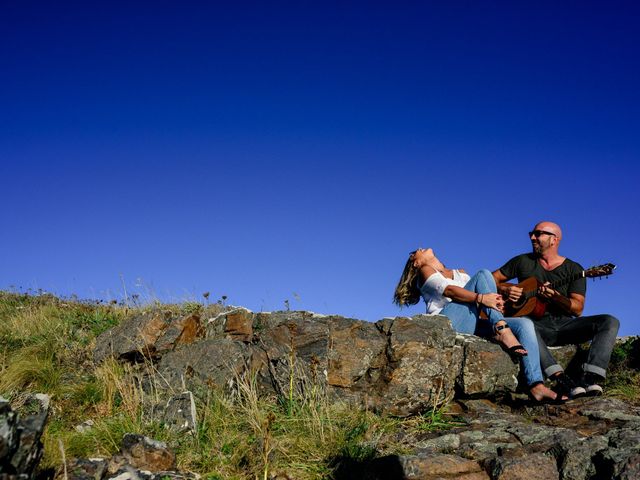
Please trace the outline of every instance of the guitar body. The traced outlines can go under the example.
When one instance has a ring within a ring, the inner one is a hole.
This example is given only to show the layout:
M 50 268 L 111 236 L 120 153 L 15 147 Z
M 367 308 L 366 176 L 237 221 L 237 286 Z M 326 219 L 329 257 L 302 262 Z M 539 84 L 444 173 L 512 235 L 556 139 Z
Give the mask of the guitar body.
M 519 317 L 526 316 L 535 318 L 539 318 L 545 313 L 546 309 L 547 303 L 538 298 L 536 294 L 538 287 L 543 284 L 534 277 L 530 277 L 516 285 L 524 290 L 520 301 L 516 303 L 507 302 L 505 306 L 505 317 Z

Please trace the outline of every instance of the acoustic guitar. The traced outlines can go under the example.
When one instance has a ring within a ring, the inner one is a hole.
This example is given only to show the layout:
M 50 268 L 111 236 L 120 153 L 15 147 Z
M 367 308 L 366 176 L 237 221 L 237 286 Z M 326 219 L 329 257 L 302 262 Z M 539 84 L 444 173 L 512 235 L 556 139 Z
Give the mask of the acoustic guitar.
M 538 288 L 544 284 L 534 277 L 530 277 L 515 285 L 523 289 L 522 297 L 516 303 L 506 302 L 504 314 L 505 317 L 517 317 L 526 316 L 535 318 L 539 318 L 545 313 L 548 303 L 543 299 L 537 296 Z M 608 263 L 602 265 L 596 266 L 567 277 L 548 285 L 551 288 L 555 290 L 560 286 L 571 282 L 580 278 L 587 278 L 606 277 L 612 274 L 617 265 Z

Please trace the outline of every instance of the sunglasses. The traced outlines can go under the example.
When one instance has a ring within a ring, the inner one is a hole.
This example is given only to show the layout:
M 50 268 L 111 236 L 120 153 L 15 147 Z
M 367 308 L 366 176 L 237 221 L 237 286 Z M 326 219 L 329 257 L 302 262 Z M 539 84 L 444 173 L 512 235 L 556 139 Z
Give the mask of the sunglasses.
M 537 238 L 538 238 L 543 235 L 557 236 L 556 235 L 556 234 L 552 232 L 541 230 L 534 230 L 529 232 L 529 237 L 533 236 Z

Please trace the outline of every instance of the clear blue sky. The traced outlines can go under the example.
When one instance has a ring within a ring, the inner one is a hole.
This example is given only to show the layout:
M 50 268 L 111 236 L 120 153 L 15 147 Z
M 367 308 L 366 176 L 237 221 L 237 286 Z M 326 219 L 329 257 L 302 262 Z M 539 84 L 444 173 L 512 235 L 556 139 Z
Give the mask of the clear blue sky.
M 586 266 L 607 262 L 618 263 L 618 271 L 607 280 L 589 283 L 585 313 L 611 312 L 622 320 L 621 334 L 640 334 L 637 294 L 640 187 L 640 41 L 637 22 L 640 12 L 637 2 L 449 2 L 49 2 L 6 0 L 0 6 L 0 198 L 3 213 L 0 240 L 0 288 L 23 287 L 88 298 L 123 298 L 123 278 L 128 292 L 165 301 L 200 299 L 203 292 L 255 310 L 303 309 L 371 320 L 425 311 L 423 305 L 401 311 L 390 300 L 409 250 L 431 245 L 448 266 L 498 269 L 509 257 L 530 249 L 526 232 L 541 218 L 558 222 L 566 232 L 561 252 Z

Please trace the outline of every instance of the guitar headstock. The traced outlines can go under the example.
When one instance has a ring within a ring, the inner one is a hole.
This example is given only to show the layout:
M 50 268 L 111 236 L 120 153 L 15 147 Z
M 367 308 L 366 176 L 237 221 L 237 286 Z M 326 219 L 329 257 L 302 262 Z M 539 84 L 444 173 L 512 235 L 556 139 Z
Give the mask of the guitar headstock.
M 586 278 L 593 278 L 611 275 L 616 267 L 617 266 L 611 263 L 601 265 L 592 267 L 584 271 L 584 273 Z

